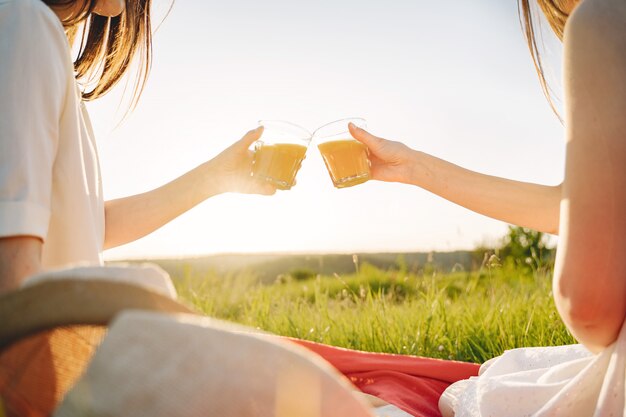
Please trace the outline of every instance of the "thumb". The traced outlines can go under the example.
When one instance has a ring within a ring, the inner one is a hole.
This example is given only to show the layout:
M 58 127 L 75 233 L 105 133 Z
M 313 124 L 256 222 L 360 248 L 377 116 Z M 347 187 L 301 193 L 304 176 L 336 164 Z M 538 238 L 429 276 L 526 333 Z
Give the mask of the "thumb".
M 248 131 L 236 144 L 247 149 L 256 141 L 260 138 L 264 130 L 263 126 L 259 126 L 259 127 L 253 130 Z
M 348 127 L 351 134 L 355 139 L 365 145 L 369 148 L 376 149 L 382 144 L 382 139 L 375 136 L 363 129 L 358 127 L 352 123 L 349 123 Z

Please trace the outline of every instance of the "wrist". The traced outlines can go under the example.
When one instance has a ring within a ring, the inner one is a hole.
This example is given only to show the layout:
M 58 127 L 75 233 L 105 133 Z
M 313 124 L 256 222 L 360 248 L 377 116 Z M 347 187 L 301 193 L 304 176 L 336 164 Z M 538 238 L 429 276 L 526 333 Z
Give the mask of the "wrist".
M 211 197 L 228 192 L 225 188 L 226 181 L 222 177 L 222 173 L 213 160 L 210 160 L 197 167 L 199 179 L 197 182 L 196 190 L 199 194 L 200 200 L 205 200 Z
M 432 171 L 428 168 L 427 161 L 428 155 L 420 151 L 412 150 L 409 158 L 407 162 L 407 179 L 406 183 L 424 188 L 428 188 L 428 186 L 432 181 L 434 177 Z

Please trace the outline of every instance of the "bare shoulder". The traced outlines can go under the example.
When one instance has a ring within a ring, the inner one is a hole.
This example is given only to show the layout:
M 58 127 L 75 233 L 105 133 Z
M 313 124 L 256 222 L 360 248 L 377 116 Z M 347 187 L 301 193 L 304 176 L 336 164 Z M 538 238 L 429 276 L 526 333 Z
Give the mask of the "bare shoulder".
M 571 15 L 566 25 L 564 39 L 564 81 L 567 111 L 571 127 L 576 127 L 573 134 L 577 136 L 597 137 L 599 132 L 590 132 L 592 128 L 597 130 L 612 131 L 613 138 L 625 143 L 624 138 L 626 126 L 623 115 L 626 104 L 626 0 L 583 0 Z
M 587 61 L 588 66 L 595 66 L 597 70 L 602 66 L 608 64 L 620 66 L 622 71 L 626 62 L 626 0 L 581 0 L 580 4 L 573 11 L 566 24 L 564 37 L 565 57 L 565 64 Z
M 580 4 L 576 7 L 568 20 L 566 27 L 566 34 L 571 36 L 582 35 L 591 36 L 595 39 L 604 39 L 611 38 L 615 43 L 626 42 L 626 0 L 581 0 Z

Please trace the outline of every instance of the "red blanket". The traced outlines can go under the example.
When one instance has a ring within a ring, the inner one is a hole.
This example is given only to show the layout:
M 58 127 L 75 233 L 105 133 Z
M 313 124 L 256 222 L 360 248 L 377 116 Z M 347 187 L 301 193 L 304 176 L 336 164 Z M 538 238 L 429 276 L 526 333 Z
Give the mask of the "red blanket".
M 352 381 L 355 386 L 363 392 L 377 397 L 392 404 L 416 417 L 441 417 L 438 406 L 438 400 L 443 392 L 451 383 L 477 375 L 479 368 L 479 364 L 403 355 L 374 353 L 345 349 L 297 339 L 288 339 L 305 347 L 321 356 Z

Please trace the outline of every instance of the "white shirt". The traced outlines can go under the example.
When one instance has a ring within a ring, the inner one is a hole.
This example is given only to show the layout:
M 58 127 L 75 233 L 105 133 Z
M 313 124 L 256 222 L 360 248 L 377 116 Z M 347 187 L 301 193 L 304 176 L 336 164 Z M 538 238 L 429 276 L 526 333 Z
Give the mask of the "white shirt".
M 101 265 L 104 237 L 104 207 L 98 159 L 92 128 L 75 80 L 70 48 L 62 24 L 55 14 L 41 0 L 0 0 L 0 237 L 21 236 L 34 236 L 43 239 L 42 265 L 44 269 L 82 262 Z

